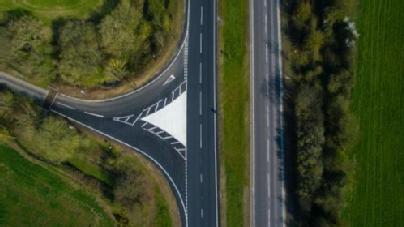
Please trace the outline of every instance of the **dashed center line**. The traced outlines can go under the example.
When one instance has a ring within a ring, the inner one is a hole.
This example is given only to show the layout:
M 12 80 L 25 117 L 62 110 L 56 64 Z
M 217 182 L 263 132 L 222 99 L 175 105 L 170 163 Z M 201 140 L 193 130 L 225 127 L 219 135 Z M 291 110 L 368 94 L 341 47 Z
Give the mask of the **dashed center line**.
M 200 62 L 199 65 L 199 83 L 202 84 L 202 62 Z
M 203 174 L 200 174 L 200 182 L 203 183 Z
M 203 39 L 202 41 L 203 37 L 203 35 L 204 34 L 200 33 L 200 52 L 202 55 L 202 51 L 203 43 L 202 45 Z
M 200 24 L 203 25 L 203 6 L 201 6 L 201 13 Z
M 199 95 L 199 114 L 202 115 L 202 93 L 200 90 Z
M 202 124 L 200 124 L 200 146 L 201 150 L 203 146 L 202 139 Z

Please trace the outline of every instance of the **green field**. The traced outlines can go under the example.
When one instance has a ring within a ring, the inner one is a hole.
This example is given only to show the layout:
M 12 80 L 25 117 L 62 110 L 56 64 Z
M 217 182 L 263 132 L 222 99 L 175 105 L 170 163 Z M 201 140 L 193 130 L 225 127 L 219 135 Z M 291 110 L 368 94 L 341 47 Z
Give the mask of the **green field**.
M 248 187 L 249 183 L 248 176 L 249 144 L 248 112 L 249 108 L 249 84 L 247 44 L 248 40 L 248 1 L 242 0 L 230 0 L 226 1 L 221 1 L 220 9 L 224 24 L 221 31 L 221 48 L 223 51 L 221 69 L 220 93 L 221 113 L 221 125 L 220 154 L 223 165 L 225 186 L 224 193 L 223 209 L 225 212 L 224 220 L 227 226 L 232 227 L 243 226 L 246 222 L 248 218 L 246 212 L 248 209 Z
M 360 125 L 360 133 L 357 143 L 352 152 L 356 164 L 355 179 L 355 185 L 345 215 L 352 226 L 403 226 L 404 220 L 404 139 L 404 11 L 404 0 L 360 0 L 358 16 L 358 27 L 360 35 L 358 46 L 358 56 L 356 60 L 354 96 L 353 97 L 353 110 Z
M 60 176 L 36 164 L 34 164 L 20 156 L 16 151 L 4 145 L 0 144 L 0 226 L 113 226 L 113 222 L 106 214 L 96 201 L 94 197 L 88 194 Z
M 82 18 L 86 16 L 96 8 L 101 6 L 104 0 L 0 0 L 0 19 L 2 14 L 6 11 L 13 10 L 24 10 L 31 11 L 34 15 L 47 21 L 60 17 L 69 17 Z

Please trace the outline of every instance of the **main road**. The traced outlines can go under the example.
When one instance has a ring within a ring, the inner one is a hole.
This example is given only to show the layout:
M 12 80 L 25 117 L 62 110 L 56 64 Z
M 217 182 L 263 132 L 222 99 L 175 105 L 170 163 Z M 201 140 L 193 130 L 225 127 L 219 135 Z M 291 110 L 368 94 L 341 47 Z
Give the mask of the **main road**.
M 181 218 L 182 225 L 195 227 L 204 226 L 214 227 L 219 225 L 219 215 L 217 166 L 216 105 L 216 0 L 188 0 L 186 6 L 187 20 L 183 37 L 175 56 L 167 67 L 158 74 L 154 80 L 139 89 L 135 90 L 124 95 L 105 100 L 83 100 L 52 92 L 36 87 L 8 74 L 0 72 L 0 83 L 16 91 L 24 93 L 43 103 L 48 100 L 46 107 L 51 111 L 106 137 L 129 147 L 151 161 L 165 176 L 176 198 Z
M 251 225 L 257 227 L 280 227 L 285 226 L 285 193 L 283 135 L 283 98 L 281 46 L 280 17 L 280 0 L 258 0 L 256 1 L 250 1 L 250 34 L 251 46 L 250 50 L 251 80 L 251 174 Z

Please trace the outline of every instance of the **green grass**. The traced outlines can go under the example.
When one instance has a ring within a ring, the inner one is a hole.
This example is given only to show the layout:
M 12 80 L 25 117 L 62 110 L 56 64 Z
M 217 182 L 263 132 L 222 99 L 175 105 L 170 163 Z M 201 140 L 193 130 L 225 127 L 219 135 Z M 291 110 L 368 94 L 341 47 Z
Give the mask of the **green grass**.
M 351 226 L 403 226 L 404 220 L 404 151 L 404 67 L 404 0 L 360 0 L 358 20 L 358 26 L 360 34 L 356 66 L 355 83 L 353 101 L 353 110 L 360 124 L 360 133 L 358 142 L 351 152 L 356 163 L 355 184 L 345 215 Z
M 220 2 L 221 15 L 224 22 L 221 32 L 221 49 L 223 49 L 220 86 L 221 118 L 221 159 L 224 167 L 225 183 L 225 190 L 224 209 L 226 213 L 225 219 L 226 225 L 232 227 L 241 226 L 245 223 L 247 215 L 244 212 L 249 204 L 244 200 L 249 183 L 248 176 L 249 144 L 248 112 L 249 106 L 249 83 L 247 46 L 248 38 L 248 1 L 242 0 L 229 0 Z
M 109 185 L 113 185 L 110 178 L 108 172 L 99 166 L 95 164 L 91 163 L 86 160 L 79 158 L 74 158 L 71 160 L 69 160 L 69 163 L 86 175 L 91 176 L 95 178 L 100 181 Z
M 0 226 L 113 226 L 113 222 L 106 214 L 96 201 L 94 197 L 86 193 L 75 185 L 71 184 L 68 180 L 44 168 L 25 159 L 14 150 L 0 143 Z
M 0 0 L 0 19 L 2 14 L 6 11 L 13 10 L 27 10 L 32 12 L 36 16 L 42 19 L 47 22 L 60 17 L 67 17 L 84 18 L 96 8 L 101 6 L 104 0 Z
M 156 226 L 161 227 L 169 227 L 173 226 L 173 222 L 171 218 L 168 203 L 165 197 L 164 197 L 159 188 L 156 187 L 156 206 L 157 212 L 155 222 Z

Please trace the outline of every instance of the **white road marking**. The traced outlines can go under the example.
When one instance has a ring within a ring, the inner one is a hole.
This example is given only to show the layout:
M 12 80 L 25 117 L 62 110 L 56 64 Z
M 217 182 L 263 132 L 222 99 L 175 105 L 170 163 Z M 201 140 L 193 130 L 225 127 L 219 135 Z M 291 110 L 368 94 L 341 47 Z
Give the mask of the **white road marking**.
M 201 209 L 201 218 L 205 217 L 204 216 L 204 211 L 205 210 Z
M 199 65 L 199 83 L 202 84 L 202 62 L 200 62 Z
M 267 197 L 270 198 L 270 176 L 268 172 L 267 175 Z
M 269 146 L 269 142 L 267 142 L 266 158 L 268 164 L 269 162 L 269 148 L 270 150 Z
M 173 81 L 174 79 L 175 81 L 175 77 L 172 73 L 172 76 L 171 74 L 169 78 L 167 78 L 167 79 L 163 84 L 163 86 Z
M 200 174 L 200 182 L 203 183 L 203 174 Z
M 99 114 L 88 112 L 84 112 L 84 113 L 95 117 L 102 118 L 105 116 Z
M 201 11 L 200 24 L 203 25 L 203 6 L 201 6 Z
M 202 138 L 203 140 L 202 129 L 202 124 L 200 124 L 200 131 L 199 129 L 200 133 L 200 147 L 202 150 L 203 145 Z
M 268 227 L 270 227 L 271 223 L 270 222 L 270 209 L 269 207 L 267 211 L 268 219 Z
M 202 91 L 200 91 L 199 94 L 199 115 L 203 116 L 202 115 Z
M 202 44 L 203 40 L 203 35 L 204 34 L 200 33 L 200 52 L 202 55 L 203 42 Z
M 270 125 L 269 112 L 268 107 L 267 109 L 266 113 L 267 111 L 266 117 L 266 121 L 268 129 Z
M 71 110 L 76 109 L 66 104 L 60 103 L 62 102 L 56 102 L 57 105 L 60 105 L 65 107 L 69 109 L 73 109 Z
M 143 121 L 150 123 L 150 124 L 158 127 L 166 132 L 171 135 L 185 146 L 186 146 L 186 98 L 187 92 L 185 91 L 173 101 L 157 111 L 140 119 Z M 151 129 L 147 130 L 150 131 Z

